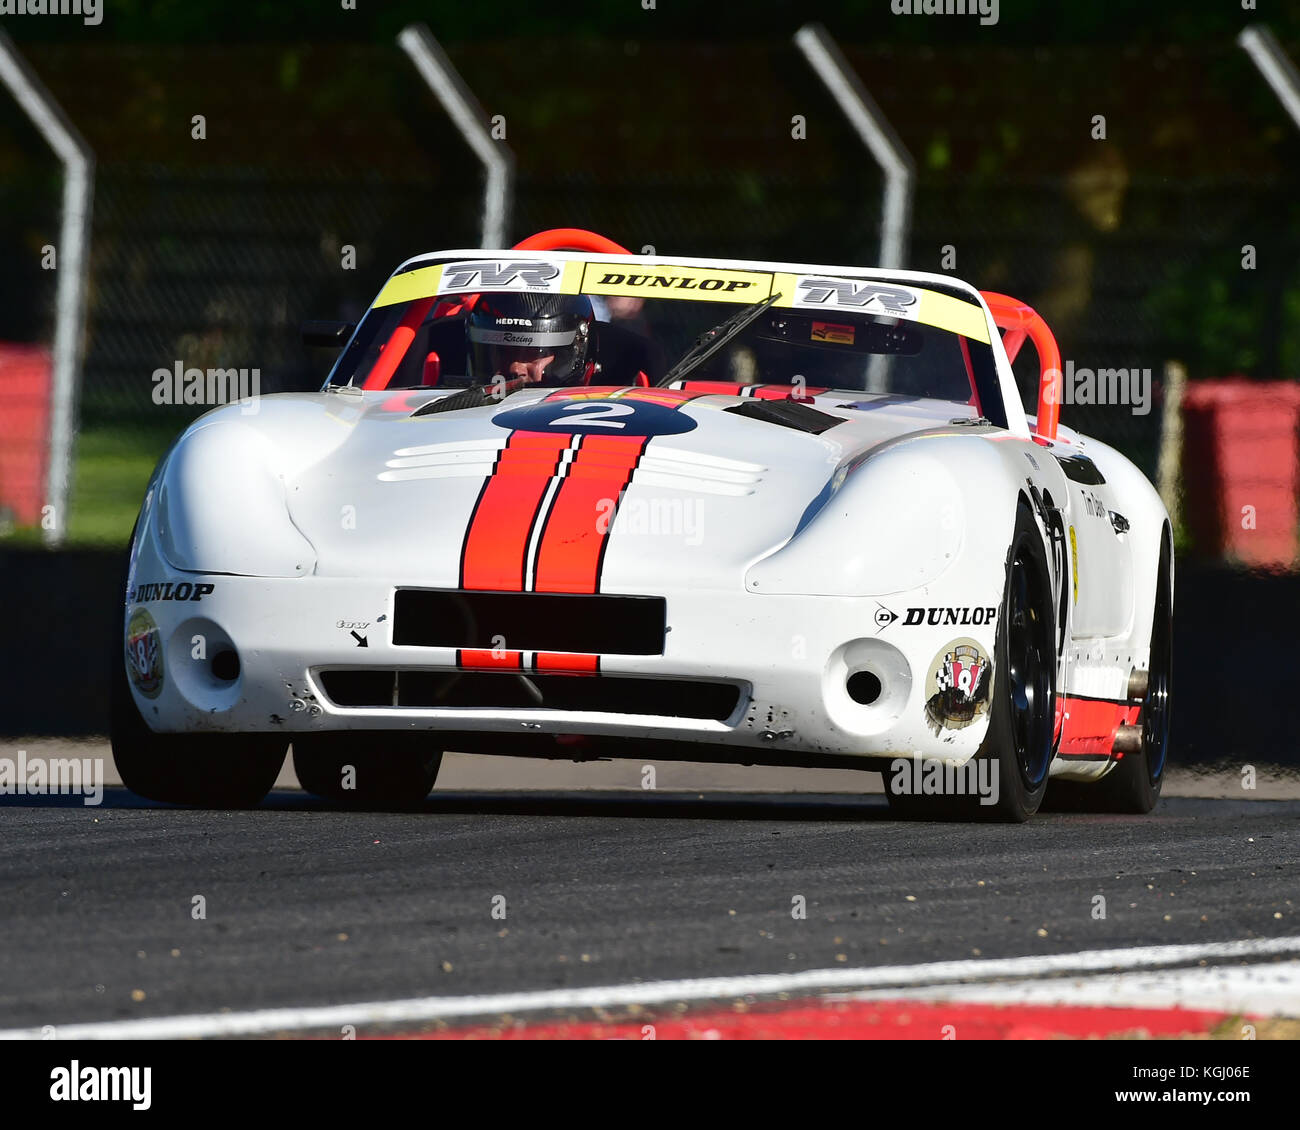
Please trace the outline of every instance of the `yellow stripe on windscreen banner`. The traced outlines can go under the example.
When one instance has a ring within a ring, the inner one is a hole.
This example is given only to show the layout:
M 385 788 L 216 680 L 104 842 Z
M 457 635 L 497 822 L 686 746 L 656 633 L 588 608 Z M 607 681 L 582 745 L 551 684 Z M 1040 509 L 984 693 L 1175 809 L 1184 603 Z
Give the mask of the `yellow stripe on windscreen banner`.
M 643 266 L 635 263 L 569 261 L 553 270 L 547 280 L 526 278 L 529 272 L 521 269 L 508 283 L 497 283 L 504 289 L 540 289 L 558 293 L 624 297 L 646 297 L 747 304 L 779 294 L 775 307 L 846 314 L 859 313 L 916 321 L 987 344 L 991 340 L 982 307 L 935 291 L 883 280 L 668 265 Z M 466 285 L 454 286 L 443 276 L 444 264 L 420 268 L 390 278 L 373 304 L 378 308 L 445 293 L 495 289 L 487 284 L 504 278 L 509 268 L 494 262 L 486 273 L 465 271 Z M 524 262 L 508 267 L 525 268 Z
M 910 320 L 958 334 L 986 344 L 990 341 L 985 314 L 981 306 L 933 291 L 886 280 L 851 278 L 829 275 L 802 275 L 776 273 L 772 288 L 782 296 L 773 304 L 779 307 L 818 312 L 830 316 L 856 313 Z
M 442 263 L 432 266 L 420 268 L 390 277 L 375 300 L 374 307 L 383 307 L 438 295 L 443 268 Z
M 985 344 L 991 343 L 984 309 L 975 304 L 933 291 L 921 289 L 918 293 L 920 298 L 917 320 L 925 324 L 949 331 Z

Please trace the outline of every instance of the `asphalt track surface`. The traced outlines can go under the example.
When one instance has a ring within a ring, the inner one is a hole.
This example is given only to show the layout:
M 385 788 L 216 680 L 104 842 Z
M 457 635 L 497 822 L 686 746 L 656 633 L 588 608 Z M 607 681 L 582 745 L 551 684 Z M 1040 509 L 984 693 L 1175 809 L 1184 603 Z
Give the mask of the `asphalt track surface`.
M 909 823 L 892 818 L 882 795 L 845 792 L 728 792 L 742 776 L 701 792 L 608 788 L 614 778 L 635 785 L 641 766 L 545 766 L 490 758 L 494 766 L 520 765 L 519 780 L 563 782 L 562 789 L 497 787 L 437 787 L 420 813 L 361 813 L 336 810 L 292 788 L 277 788 L 259 810 L 234 812 L 169 808 L 110 786 L 98 808 L 73 797 L 0 798 L 0 1029 L 435 996 L 492 994 L 675 979 L 1057 954 L 1123 947 L 1282 937 L 1299 933 L 1300 797 L 1280 800 L 1168 797 L 1151 817 L 1046 814 L 1018 827 Z M 854 774 L 803 774 L 802 786 L 841 788 Z M 797 895 L 806 900 L 806 920 L 792 917 Z M 1106 899 L 1106 918 L 1094 918 L 1098 894 Z M 450 783 L 474 781 L 461 767 Z

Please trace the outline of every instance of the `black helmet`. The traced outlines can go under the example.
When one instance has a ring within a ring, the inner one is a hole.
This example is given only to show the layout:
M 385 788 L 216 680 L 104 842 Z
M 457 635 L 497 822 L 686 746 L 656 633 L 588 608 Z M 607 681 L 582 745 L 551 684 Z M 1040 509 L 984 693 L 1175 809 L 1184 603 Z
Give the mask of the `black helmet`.
M 545 367 L 540 384 L 552 386 L 581 384 L 586 378 L 594 312 L 590 299 L 581 295 L 525 293 L 482 293 L 467 320 L 468 374 L 475 382 L 488 384 L 498 375 L 509 376 L 509 364 L 550 356 L 554 359 Z

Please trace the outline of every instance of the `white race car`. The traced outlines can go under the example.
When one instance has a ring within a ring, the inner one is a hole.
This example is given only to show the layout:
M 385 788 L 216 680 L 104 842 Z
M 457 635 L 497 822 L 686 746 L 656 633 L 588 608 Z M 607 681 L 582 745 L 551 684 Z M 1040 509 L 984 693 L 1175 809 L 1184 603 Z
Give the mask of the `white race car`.
M 868 769 L 883 772 L 891 803 L 909 815 L 1026 820 L 1049 789 L 1086 808 L 1149 812 L 1160 792 L 1169 734 L 1173 557 L 1169 516 L 1149 481 L 1118 451 L 1059 426 L 1060 357 L 1049 329 L 1028 306 L 941 275 L 875 269 L 630 255 L 599 236 L 564 228 L 506 250 L 452 250 L 414 257 L 394 272 L 358 326 L 314 323 L 312 340 L 345 343 L 323 390 L 230 403 L 195 420 L 158 464 L 130 548 L 116 667 L 112 741 L 118 769 L 131 790 L 165 802 L 256 804 L 272 785 L 290 743 L 303 787 L 336 802 L 374 806 L 418 806 L 433 785 L 443 749 L 581 760 L 618 757 Z M 1036 417 L 1026 418 L 1009 362 L 1028 336 L 1044 373 Z

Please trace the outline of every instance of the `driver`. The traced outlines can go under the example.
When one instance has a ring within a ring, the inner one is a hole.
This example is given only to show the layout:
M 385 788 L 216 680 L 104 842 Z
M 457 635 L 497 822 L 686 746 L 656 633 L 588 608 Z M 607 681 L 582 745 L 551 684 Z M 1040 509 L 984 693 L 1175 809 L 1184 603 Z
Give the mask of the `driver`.
M 466 321 L 468 374 L 474 382 L 487 385 L 499 376 L 545 387 L 587 384 L 598 367 L 592 356 L 593 305 L 587 296 L 528 293 L 493 293 L 480 295 Z

